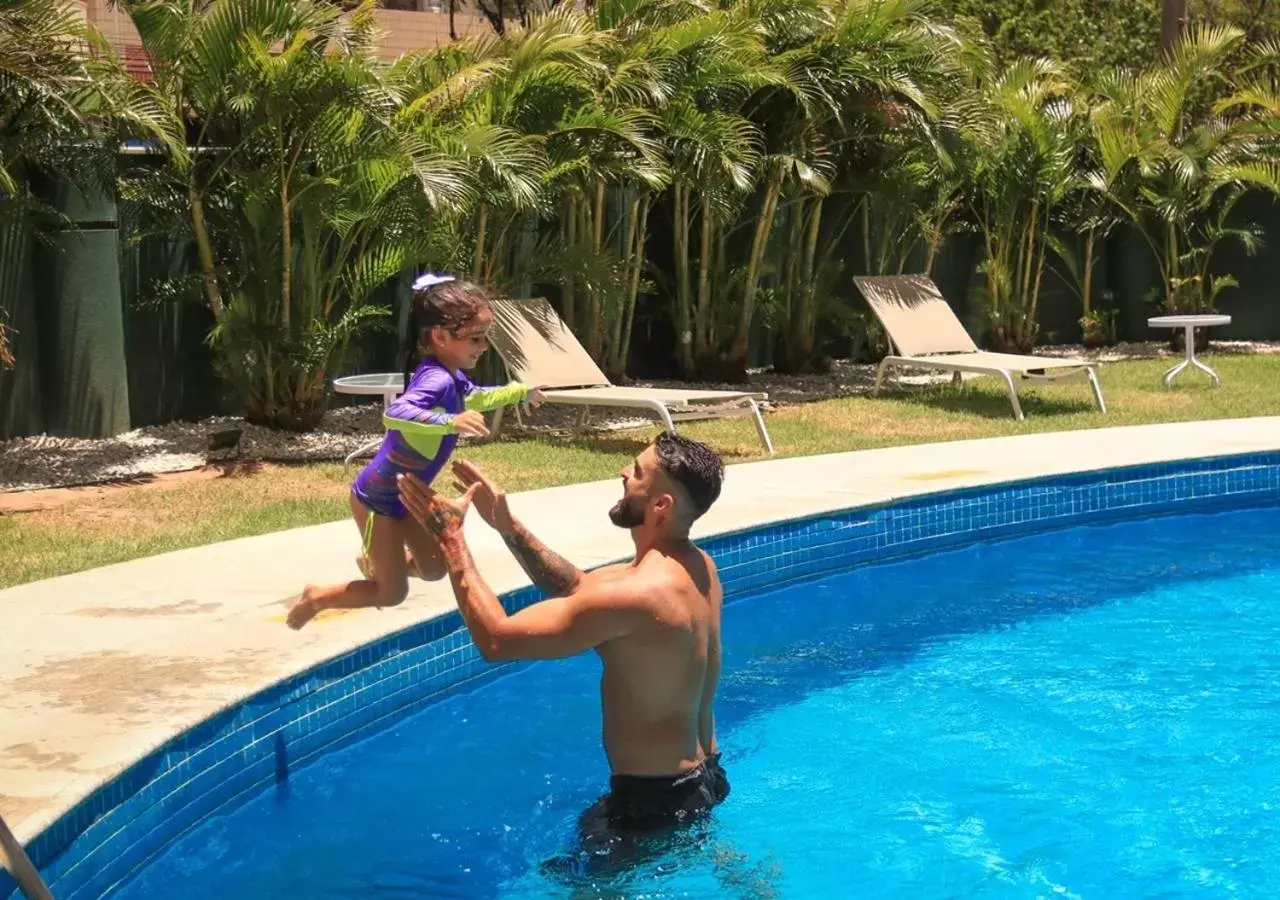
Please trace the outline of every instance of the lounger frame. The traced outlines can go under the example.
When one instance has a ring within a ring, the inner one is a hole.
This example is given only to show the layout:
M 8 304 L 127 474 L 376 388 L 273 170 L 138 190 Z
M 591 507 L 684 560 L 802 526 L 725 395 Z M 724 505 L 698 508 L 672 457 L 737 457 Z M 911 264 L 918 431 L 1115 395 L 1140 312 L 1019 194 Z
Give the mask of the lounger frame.
M 856 276 L 853 281 L 886 331 L 893 352 L 882 360 L 877 370 L 873 394 L 878 396 L 889 368 L 953 372 L 953 383 L 960 383 L 962 373 L 997 376 L 1004 383 L 1016 420 L 1025 420 L 1017 390 L 1017 381 L 1050 382 L 1077 378 L 1089 381 L 1096 409 L 1105 414 L 1106 406 L 1094 361 L 1077 357 L 1067 358 L 986 352 L 979 349 L 931 279 L 923 275 L 900 275 L 896 276 Z
M 624 387 L 611 383 L 545 298 L 523 300 L 504 299 L 493 301 L 494 323 L 490 339 L 512 376 L 529 385 L 541 386 L 544 402 L 582 407 L 578 428 L 586 427 L 594 408 L 626 408 L 652 412 L 668 431 L 676 433 L 676 422 L 744 417 L 753 418 L 757 434 L 767 454 L 774 455 L 774 447 L 760 405 L 769 398 L 766 392 Z M 503 419 L 501 409 L 495 415 L 491 433 L 499 434 Z

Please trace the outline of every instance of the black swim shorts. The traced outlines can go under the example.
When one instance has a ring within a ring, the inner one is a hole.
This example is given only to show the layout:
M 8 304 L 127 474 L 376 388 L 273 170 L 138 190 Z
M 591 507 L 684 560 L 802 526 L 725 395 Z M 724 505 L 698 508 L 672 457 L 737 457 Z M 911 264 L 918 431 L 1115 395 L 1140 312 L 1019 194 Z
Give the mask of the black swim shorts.
M 614 775 L 610 781 L 610 791 L 582 814 L 578 822 L 579 864 L 592 874 L 604 873 L 636 863 L 662 850 L 686 826 L 702 820 L 711 809 L 726 799 L 730 791 L 728 779 L 718 754 L 714 754 L 694 768 L 676 776 L 650 776 Z

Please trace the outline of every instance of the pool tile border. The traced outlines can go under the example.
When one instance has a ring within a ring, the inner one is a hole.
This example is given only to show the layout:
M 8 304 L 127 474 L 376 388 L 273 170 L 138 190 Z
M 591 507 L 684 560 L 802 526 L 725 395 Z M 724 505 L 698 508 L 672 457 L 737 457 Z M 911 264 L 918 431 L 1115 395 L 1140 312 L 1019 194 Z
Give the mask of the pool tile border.
M 162 745 L 71 809 L 32 841 L 27 850 L 59 900 L 89 900 L 105 895 L 197 823 L 248 794 L 282 784 L 292 770 L 333 749 L 358 741 L 421 707 L 509 671 L 520 664 L 488 665 L 479 657 L 456 610 L 341 655 L 262 690 Z M 1125 518 L 1280 503 L 1280 452 L 1263 452 L 1122 467 L 936 492 L 719 535 L 702 543 L 716 558 L 728 597 L 877 561 L 921 554 L 978 541 Z M 512 612 L 540 598 L 535 588 L 525 588 L 502 596 L 503 605 Z M 0 869 L 0 898 L 15 900 L 18 895 L 11 877 Z

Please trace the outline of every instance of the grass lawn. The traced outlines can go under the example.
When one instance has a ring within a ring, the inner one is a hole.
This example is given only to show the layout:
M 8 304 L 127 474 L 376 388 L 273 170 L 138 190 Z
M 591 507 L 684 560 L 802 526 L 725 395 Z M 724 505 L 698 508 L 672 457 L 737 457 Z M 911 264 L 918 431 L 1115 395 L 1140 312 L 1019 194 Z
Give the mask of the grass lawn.
M 1099 371 L 1109 411 L 1103 416 L 1093 409 L 1087 384 L 1081 381 L 1024 388 L 1020 393 L 1027 421 L 1014 421 L 1004 390 L 994 378 L 978 379 L 959 389 L 946 386 L 811 403 L 778 410 L 767 418 L 778 456 L 810 455 L 897 445 L 1077 429 L 1206 419 L 1280 415 L 1280 355 L 1216 356 L 1211 362 L 1222 378 L 1222 388 L 1214 392 L 1200 372 L 1183 372 L 1172 391 L 1162 389 L 1160 378 L 1169 360 L 1145 360 L 1103 364 Z M 142 486 L 83 489 L 68 502 L 49 509 L 0 516 L 0 588 L 175 549 L 347 518 L 347 489 L 356 467 L 344 474 L 340 462 L 293 466 L 266 465 L 225 476 L 180 478 Z M 511 492 L 612 477 L 658 430 L 650 429 L 575 439 L 511 439 L 459 449 Z M 681 431 L 718 447 L 729 464 L 763 457 L 750 419 L 685 424 Z

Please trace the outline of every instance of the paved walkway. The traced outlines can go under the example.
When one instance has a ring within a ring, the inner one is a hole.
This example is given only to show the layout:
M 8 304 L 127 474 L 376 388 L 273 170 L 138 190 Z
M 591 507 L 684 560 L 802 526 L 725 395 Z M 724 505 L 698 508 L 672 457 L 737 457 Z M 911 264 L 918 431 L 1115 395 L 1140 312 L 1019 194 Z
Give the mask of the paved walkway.
M 0 811 L 24 843 L 100 784 L 161 743 L 224 707 L 290 674 L 454 606 L 449 584 L 414 582 L 410 599 L 399 608 L 324 614 L 299 633 L 283 625 L 288 604 L 306 582 L 354 578 L 358 537 L 354 524 L 341 522 L 169 553 L 0 591 L 3 644 L 0 666 Z M 1252 419 L 1045 434 L 743 464 L 729 468 L 722 498 L 697 529 L 703 535 L 921 493 L 1034 476 L 1208 455 L 1280 449 L 1280 418 Z M 580 566 L 589 567 L 630 555 L 629 536 L 607 523 L 606 512 L 620 494 L 618 480 L 519 494 L 511 498 L 514 511 L 540 537 Z M 468 519 L 468 535 L 481 571 L 499 592 L 524 586 L 527 579 L 496 536 L 474 515 Z

